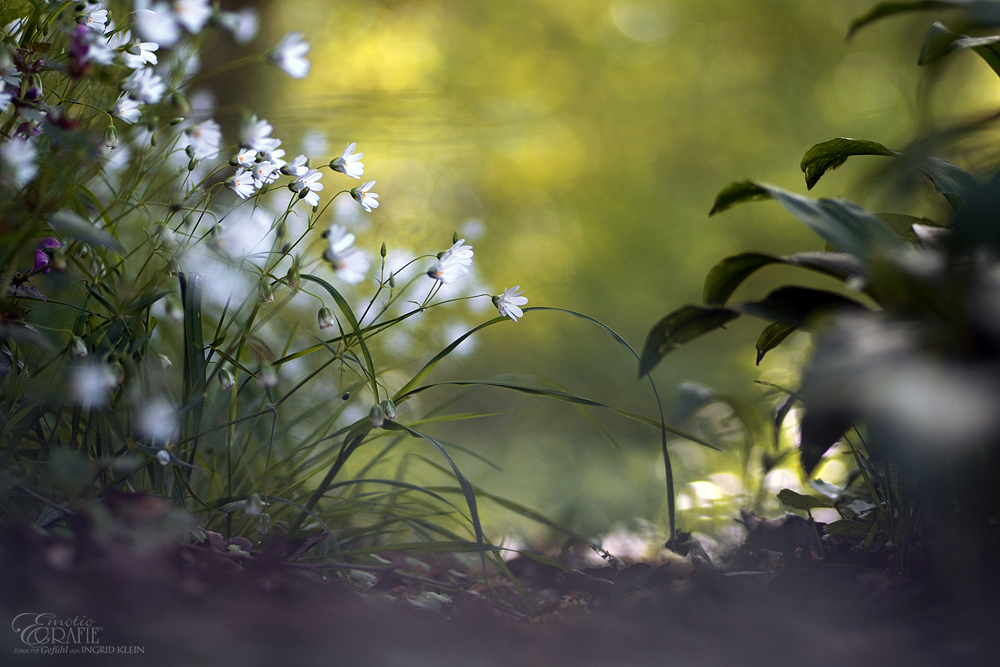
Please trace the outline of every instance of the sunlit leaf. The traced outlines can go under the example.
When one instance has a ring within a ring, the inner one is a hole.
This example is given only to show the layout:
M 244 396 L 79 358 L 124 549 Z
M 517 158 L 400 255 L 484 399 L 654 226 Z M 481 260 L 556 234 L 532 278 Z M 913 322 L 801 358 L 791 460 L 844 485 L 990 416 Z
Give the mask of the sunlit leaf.
M 751 181 L 732 182 L 718 193 L 709 214 L 711 216 L 724 211 L 740 203 L 751 201 L 767 200 L 771 198 L 771 193 L 766 189 Z
M 800 167 L 805 176 L 807 186 L 810 190 L 827 171 L 837 168 L 845 163 L 850 156 L 865 155 L 896 156 L 897 152 L 887 148 L 881 144 L 873 141 L 844 138 L 836 138 L 815 145 L 808 150 L 802 159 Z
M 831 508 L 834 504 L 832 500 L 822 497 L 807 496 L 786 488 L 780 491 L 777 495 L 777 499 L 783 504 L 794 509 L 805 510 L 809 510 L 821 508 Z
M 756 365 L 759 365 L 766 353 L 779 345 L 792 333 L 798 328 L 781 323 L 775 322 L 767 326 L 761 333 L 755 345 L 757 351 L 756 358 Z

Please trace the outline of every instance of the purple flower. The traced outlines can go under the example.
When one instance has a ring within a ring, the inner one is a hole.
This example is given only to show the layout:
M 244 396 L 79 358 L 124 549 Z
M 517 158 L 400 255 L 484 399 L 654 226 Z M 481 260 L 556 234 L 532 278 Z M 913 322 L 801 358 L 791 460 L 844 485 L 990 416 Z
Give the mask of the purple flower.
M 34 269 L 36 272 L 41 271 L 46 274 L 50 272 L 49 264 L 50 260 L 50 256 L 47 250 L 61 247 L 63 244 L 56 239 L 51 237 L 46 237 L 38 245 L 35 252 L 35 264 Z

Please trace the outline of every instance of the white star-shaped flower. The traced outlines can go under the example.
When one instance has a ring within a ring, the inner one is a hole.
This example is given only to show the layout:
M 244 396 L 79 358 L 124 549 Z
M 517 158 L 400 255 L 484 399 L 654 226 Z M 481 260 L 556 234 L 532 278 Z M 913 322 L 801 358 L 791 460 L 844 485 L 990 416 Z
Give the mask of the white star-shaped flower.
M 241 143 L 241 147 L 253 149 L 255 151 L 264 152 L 276 149 L 281 144 L 280 140 L 270 137 L 273 128 L 270 123 L 263 119 L 258 120 L 255 116 L 250 116 L 243 128 Z
M 137 69 L 122 82 L 122 88 L 131 93 L 136 98 L 147 104 L 156 104 L 161 100 L 167 89 L 166 85 L 160 77 L 149 68 Z
M 310 62 L 304 57 L 310 51 L 310 45 L 302 39 L 302 34 L 296 31 L 288 33 L 276 47 L 269 52 L 268 57 L 269 61 L 282 69 L 293 78 L 301 79 L 308 75 L 310 68 Z
M 113 116 L 121 118 L 125 122 L 132 124 L 138 121 L 140 117 L 140 103 L 134 100 L 126 93 L 122 93 L 116 102 L 111 112 Z
M 334 170 L 356 179 L 360 179 L 364 172 L 364 165 L 359 161 L 363 158 L 363 153 L 351 154 L 356 147 L 356 143 L 349 143 L 341 156 L 331 161 L 330 167 Z
M 463 245 L 466 240 L 460 239 L 451 248 L 440 255 L 437 261 L 428 272 L 428 275 L 444 284 L 450 284 L 469 272 L 469 267 L 472 263 L 474 254 L 471 246 Z
M 308 158 L 304 155 L 299 155 L 290 162 L 281 167 L 281 172 L 284 174 L 298 177 L 304 175 L 309 171 L 308 162 Z
M 20 188 L 34 179 L 38 172 L 37 160 L 38 154 L 37 150 L 31 142 L 21 136 L 15 136 L 0 147 L 0 180 L 11 183 L 15 187 Z
M 254 165 L 251 171 L 256 187 L 260 188 L 265 184 L 273 183 L 280 176 L 280 167 L 275 163 L 268 161 L 264 161 Z
M 174 11 L 177 22 L 184 26 L 191 34 L 198 34 L 203 28 L 210 18 L 212 13 L 208 0 L 175 0 L 174 5 Z
M 78 20 L 78 22 L 88 27 L 99 34 L 103 34 L 107 28 L 108 18 L 108 10 L 98 5 L 93 8 L 85 11 Z
M 159 49 L 159 45 L 151 41 L 142 42 L 131 39 L 131 34 L 127 30 L 122 40 L 124 48 L 121 54 L 121 59 L 124 65 L 132 69 L 139 69 L 144 67 L 148 64 L 157 64 L 158 60 L 157 56 L 155 52 Z
M 255 189 L 255 182 L 252 173 L 243 169 L 238 169 L 234 176 L 227 180 L 225 184 L 232 190 L 242 199 L 246 199 L 254 193 Z
M 211 118 L 189 128 L 185 132 L 194 157 L 198 159 L 213 159 L 218 156 L 222 138 L 220 125 Z
M 247 148 L 247 149 L 242 150 L 233 158 L 233 162 L 238 166 L 248 169 L 256 162 L 257 155 L 257 151 L 252 149 Z
M 370 263 L 363 251 L 352 247 L 355 241 L 355 235 L 346 231 L 344 227 L 335 224 L 331 226 L 325 235 L 329 244 L 329 248 L 324 254 L 324 258 L 330 262 L 338 278 L 347 284 L 357 284 L 363 280 L 369 269 Z
M 525 290 L 518 291 L 520 286 L 516 286 L 505 290 L 502 294 L 492 297 L 493 305 L 497 307 L 500 315 L 511 319 L 516 322 L 518 318 L 523 316 L 523 312 L 520 307 L 528 303 L 528 298 L 521 296 Z
M 370 212 L 379 206 L 378 197 L 376 193 L 369 192 L 372 187 L 376 184 L 376 181 L 371 181 L 364 184 L 359 188 L 355 188 L 351 190 L 350 194 L 362 207 L 365 211 Z
M 308 205 L 313 206 L 317 206 L 319 202 L 319 197 L 318 192 L 323 190 L 324 185 L 318 182 L 323 174 L 317 170 L 310 170 L 305 174 L 300 176 L 289 185 L 289 188 L 301 198 L 305 200 Z
M 137 9 L 135 13 L 135 26 L 139 35 L 143 38 L 164 47 L 169 47 L 175 44 L 180 37 L 180 28 L 167 2 L 157 2 L 149 9 Z
M 220 22 L 223 27 L 232 33 L 235 41 L 239 44 L 246 44 L 253 40 L 257 34 L 259 26 L 258 13 L 252 8 L 246 7 L 237 12 L 221 12 Z

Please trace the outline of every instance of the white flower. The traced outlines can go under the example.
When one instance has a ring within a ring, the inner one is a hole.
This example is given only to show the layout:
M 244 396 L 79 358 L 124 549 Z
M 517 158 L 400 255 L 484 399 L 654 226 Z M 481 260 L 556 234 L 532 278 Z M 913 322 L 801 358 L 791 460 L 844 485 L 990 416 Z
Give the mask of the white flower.
M 189 128 L 185 131 L 193 156 L 198 159 L 213 159 L 218 156 L 222 137 L 220 126 L 211 118 Z
M 27 17 L 22 17 L 12 21 L 5 26 L 2 30 L 15 42 L 20 42 L 24 26 L 27 21 Z
M 257 34 L 259 25 L 258 16 L 256 10 L 250 7 L 246 7 L 237 12 L 222 12 L 220 20 L 222 26 L 233 34 L 235 41 L 239 44 L 246 44 L 253 40 Z
M 112 115 L 120 118 L 124 121 L 131 124 L 137 122 L 140 116 L 140 103 L 130 98 L 127 93 L 122 93 L 111 111 Z
M 451 248 L 440 255 L 438 260 L 428 272 L 429 276 L 446 284 L 450 284 L 469 272 L 469 267 L 472 263 L 474 254 L 471 246 L 463 245 L 466 240 L 460 239 Z
M 6 48 L 0 48 L 0 81 L 6 85 L 14 89 L 19 89 L 21 82 L 21 74 L 8 53 Z
M 259 188 L 266 184 L 273 183 L 280 175 L 279 167 L 275 162 L 264 161 L 259 163 L 255 164 L 251 172 L 255 185 Z
M 278 169 L 279 169 L 287 163 L 282 158 L 284 157 L 285 153 L 284 149 L 279 149 L 282 140 L 274 139 L 271 148 L 262 151 L 259 157 L 262 161 L 274 163 Z
M 176 43 L 180 36 L 180 28 L 167 2 L 158 2 L 149 9 L 137 9 L 135 13 L 135 23 L 137 31 L 142 37 L 163 47 L 169 47 Z
M 311 206 L 317 206 L 319 202 L 319 197 L 318 192 L 322 190 L 324 186 L 318 182 L 323 174 L 317 170 L 310 170 L 305 173 L 289 184 L 289 189 L 298 194 L 299 197 L 305 199 L 306 203 Z
M 207 0 L 175 0 L 174 5 L 174 10 L 177 22 L 184 26 L 190 33 L 195 34 L 199 33 L 210 18 L 212 11 Z
M 269 52 L 268 58 L 271 63 L 279 67 L 292 77 L 300 79 L 305 77 L 310 71 L 310 62 L 304 58 L 310 49 L 310 45 L 302 39 L 302 34 L 296 31 L 287 34 L 277 46 Z
M 103 34 L 106 29 L 108 21 L 108 10 L 99 6 L 83 13 L 78 20 L 79 23 L 86 25 L 91 29 L 99 34 Z
M 330 247 L 324 254 L 324 258 L 330 262 L 338 278 L 347 284 L 356 284 L 362 281 L 369 270 L 370 262 L 362 251 L 352 247 L 355 241 L 355 235 L 346 231 L 344 227 L 335 224 L 331 226 L 326 235 Z
M 263 119 L 259 120 L 254 116 L 250 116 L 243 128 L 241 143 L 241 147 L 253 149 L 255 151 L 265 152 L 276 149 L 280 144 L 280 140 L 270 137 L 273 128 L 270 123 Z
M 169 465 L 171 461 L 171 457 L 169 451 L 162 449 L 156 453 L 156 458 L 160 465 L 163 466 Z
M 131 93 L 136 98 L 147 104 L 156 104 L 161 100 L 167 88 L 162 79 L 150 69 L 144 68 L 136 70 L 122 82 L 122 88 Z
M 359 161 L 363 157 L 363 153 L 351 154 L 356 147 L 356 143 L 349 143 L 341 156 L 331 161 L 330 165 L 331 169 L 342 173 L 352 178 L 359 179 L 364 172 L 364 165 Z
M 352 189 L 350 194 L 367 212 L 371 212 L 373 208 L 377 208 L 380 202 L 377 201 L 378 195 L 368 191 L 375 185 L 376 181 L 371 181 L 364 184 L 359 188 Z
M 281 167 L 281 172 L 284 174 L 298 177 L 306 174 L 309 170 L 308 163 L 308 158 L 304 155 L 299 155 L 290 162 Z
M 516 322 L 518 318 L 523 316 L 523 312 L 520 307 L 528 303 L 528 298 L 521 296 L 524 290 L 518 291 L 520 286 L 516 286 L 505 290 L 502 294 L 492 297 L 493 304 L 498 310 L 501 316 L 509 317 Z
M 107 401 L 108 392 L 118 384 L 117 374 L 107 365 L 94 363 L 75 368 L 72 372 L 69 389 L 74 401 L 85 409 L 98 408 L 104 405 Z
M 133 42 L 129 39 L 130 35 L 126 32 L 126 43 L 128 44 L 121 55 L 122 62 L 131 69 L 139 69 L 144 67 L 148 64 L 157 64 L 158 59 L 155 53 L 159 48 L 158 44 L 150 41 L 144 42 L 135 41 Z
M 257 151 L 252 149 L 244 149 L 237 154 L 233 159 L 237 166 L 249 169 L 256 161 Z
M 241 168 L 237 170 L 233 177 L 226 181 L 226 186 L 233 190 L 241 199 L 246 199 L 254 193 L 255 189 L 255 183 L 252 173 Z
M 136 430 L 142 435 L 154 442 L 161 443 L 169 441 L 177 436 L 179 421 L 175 408 L 163 399 L 156 399 L 140 410 L 136 420 Z M 161 450 L 160 454 L 165 452 L 169 463 L 169 453 Z
M 37 159 L 38 153 L 34 145 L 23 137 L 15 136 L 0 147 L 0 180 L 11 183 L 18 188 L 22 187 L 34 179 L 38 172 Z

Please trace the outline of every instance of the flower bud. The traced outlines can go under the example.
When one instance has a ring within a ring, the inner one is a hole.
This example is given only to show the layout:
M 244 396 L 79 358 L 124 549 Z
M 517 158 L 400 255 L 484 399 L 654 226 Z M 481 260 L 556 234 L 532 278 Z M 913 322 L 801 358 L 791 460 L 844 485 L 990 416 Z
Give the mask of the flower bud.
M 155 147 L 157 142 L 157 134 L 153 131 L 150 136 L 150 145 L 151 147 Z
M 286 274 L 285 281 L 288 286 L 297 292 L 299 290 L 301 283 L 300 275 L 297 264 L 293 263 Z
M 78 336 L 73 335 L 69 345 L 69 350 L 70 354 L 73 359 L 79 359 L 87 357 L 88 353 L 88 350 L 83 340 Z
M 395 420 L 396 416 L 396 411 L 394 403 L 391 399 L 385 399 L 380 405 L 384 413 L 386 419 L 391 420 Z
M 376 404 L 371 407 L 370 412 L 371 427 L 375 429 L 383 427 L 385 419 L 385 413 L 381 406 Z
M 395 288 L 396 284 L 396 282 L 395 273 L 391 273 L 389 279 L 389 284 L 391 288 Z
M 321 307 L 318 313 L 318 325 L 321 330 L 333 326 L 335 323 L 335 319 L 330 309 L 326 307 Z
M 387 248 L 385 242 L 383 242 L 381 246 L 380 252 L 381 258 L 385 258 L 387 254 Z
M 223 391 L 230 391 L 236 384 L 235 378 L 231 372 L 224 368 L 219 371 L 218 377 L 220 385 Z
M 276 370 L 272 364 L 265 360 L 262 364 L 258 373 L 258 380 L 263 387 L 268 388 L 273 387 L 278 383 L 278 379 Z
M 172 363 L 170 359 L 166 355 L 160 354 L 161 364 L 164 371 L 172 367 Z
M 169 121 L 169 125 L 171 126 L 175 126 L 181 123 L 185 120 L 183 117 L 175 117 Z
M 252 493 L 248 498 L 244 506 L 244 512 L 249 516 L 255 517 L 261 515 L 263 511 L 263 506 L 261 498 L 258 493 Z
M 457 230 L 453 233 L 453 238 L 452 242 L 453 244 L 458 242 L 459 240 L 459 234 Z
M 197 158 L 192 158 L 189 162 L 187 168 L 189 172 L 194 171 L 198 164 L 198 162 Z
M 288 189 L 294 193 L 298 193 L 305 189 L 307 189 L 304 182 L 302 180 L 296 179 L 288 184 Z
M 165 449 L 161 449 L 156 453 L 156 458 L 161 466 L 166 466 L 170 464 L 171 460 L 171 456 L 169 452 Z
M 109 124 L 104 133 L 104 145 L 108 148 L 113 150 L 117 148 L 119 144 L 119 137 L 116 129 L 113 124 Z
M 351 395 L 350 392 L 344 392 L 341 396 L 342 400 L 346 401 L 350 399 Z
M 257 532 L 261 535 L 265 535 L 269 533 L 271 526 L 271 519 L 268 513 L 263 513 L 259 516 L 256 528 Z
M 267 303 L 273 303 L 274 299 L 274 290 L 272 286 L 265 282 L 261 284 L 260 294 L 260 298 L 262 302 Z

